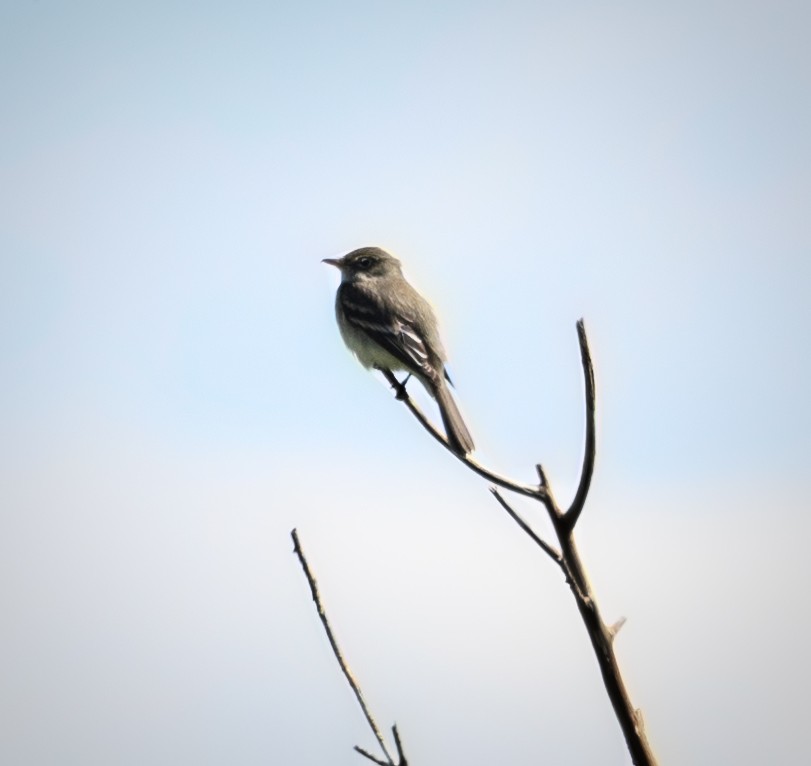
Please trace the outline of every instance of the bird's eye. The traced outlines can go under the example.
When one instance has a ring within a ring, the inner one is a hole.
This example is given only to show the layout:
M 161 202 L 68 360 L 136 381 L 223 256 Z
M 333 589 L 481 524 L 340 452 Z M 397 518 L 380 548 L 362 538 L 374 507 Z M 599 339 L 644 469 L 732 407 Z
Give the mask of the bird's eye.
M 372 263 L 372 259 L 368 256 L 364 256 L 359 258 L 357 262 L 360 267 L 365 269 L 369 267 Z

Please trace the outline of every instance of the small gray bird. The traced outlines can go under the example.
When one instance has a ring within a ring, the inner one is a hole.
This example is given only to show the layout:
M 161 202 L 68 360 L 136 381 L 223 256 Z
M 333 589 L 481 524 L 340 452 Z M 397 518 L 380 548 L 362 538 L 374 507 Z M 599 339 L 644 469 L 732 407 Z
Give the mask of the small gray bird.
M 444 367 L 446 355 L 439 336 L 437 321 L 429 304 L 403 277 L 400 261 L 378 247 L 364 247 L 353 251 L 341 258 L 322 260 L 341 270 L 342 280 L 336 295 L 336 316 L 341 334 L 347 346 L 365 367 L 386 370 L 405 370 L 419 379 L 438 404 L 448 441 L 453 450 L 463 456 L 473 451 L 474 443 L 448 387 L 449 378 Z

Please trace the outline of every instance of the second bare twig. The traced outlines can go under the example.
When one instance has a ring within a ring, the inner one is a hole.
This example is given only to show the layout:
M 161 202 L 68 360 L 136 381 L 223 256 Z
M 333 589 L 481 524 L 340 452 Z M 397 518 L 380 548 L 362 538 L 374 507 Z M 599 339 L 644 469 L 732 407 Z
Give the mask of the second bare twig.
M 356 750 L 374 762 L 383 766 L 406 766 L 398 736 L 395 731 L 395 739 L 400 757 L 399 763 L 395 763 L 387 747 L 381 732 L 365 700 L 359 685 L 349 667 L 338 645 L 323 606 L 316 581 L 302 550 L 297 530 L 293 528 L 291 535 L 294 545 L 294 550 L 299 560 L 310 588 L 312 597 L 329 642 L 337 661 L 355 696 L 367 721 L 385 756 L 386 761 L 379 760 L 362 749 L 356 746 Z

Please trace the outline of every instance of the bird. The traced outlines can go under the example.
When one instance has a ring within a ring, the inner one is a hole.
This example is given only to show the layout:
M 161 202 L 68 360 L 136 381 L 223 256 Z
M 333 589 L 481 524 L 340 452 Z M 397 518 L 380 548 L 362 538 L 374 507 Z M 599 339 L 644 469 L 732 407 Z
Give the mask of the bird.
M 322 261 L 339 269 L 342 279 L 336 295 L 335 310 L 340 333 L 346 345 L 364 367 L 387 371 L 404 370 L 418 379 L 437 403 L 449 446 L 462 458 L 474 450 L 474 442 L 449 389 L 450 378 L 445 370 L 446 354 L 439 335 L 438 324 L 431 306 L 404 278 L 400 261 L 380 247 L 367 246 L 354 250 L 339 258 L 326 258 Z

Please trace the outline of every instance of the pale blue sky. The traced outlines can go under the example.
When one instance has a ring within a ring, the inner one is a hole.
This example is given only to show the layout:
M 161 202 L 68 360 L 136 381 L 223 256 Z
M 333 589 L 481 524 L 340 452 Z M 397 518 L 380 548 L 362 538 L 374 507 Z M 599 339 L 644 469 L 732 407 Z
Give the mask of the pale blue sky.
M 630 618 L 617 646 L 663 764 L 798 762 L 810 752 L 798 721 L 811 674 L 799 637 L 811 626 L 803 587 L 811 574 L 805 551 L 811 418 L 808 402 L 811 263 L 811 60 L 807 4 L 779 3 L 425 3 L 195 4 L 31 3 L 0 9 L 0 416 L 4 425 L 0 451 L 0 655 L 1 761 L 14 764 L 358 763 L 352 743 L 372 745 L 325 647 L 286 536 L 297 525 L 322 581 L 344 643 L 383 720 L 398 719 L 415 763 L 536 763 L 626 763 L 621 740 L 564 584 L 499 514 L 483 484 L 442 453 L 340 343 L 331 308 L 338 276 L 319 261 L 367 243 L 387 246 L 403 260 L 407 275 L 438 306 L 458 395 L 484 462 L 528 481 L 540 459 L 565 497 L 575 481 L 582 440 L 582 394 L 574 322 L 585 316 L 597 366 L 599 465 L 581 533 L 593 578 L 610 614 Z

